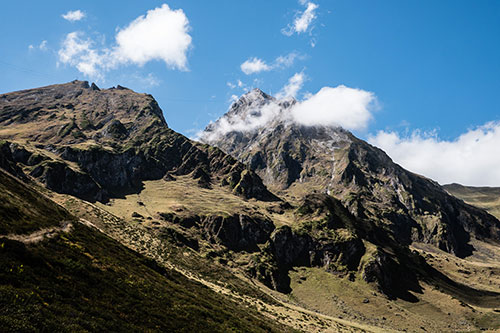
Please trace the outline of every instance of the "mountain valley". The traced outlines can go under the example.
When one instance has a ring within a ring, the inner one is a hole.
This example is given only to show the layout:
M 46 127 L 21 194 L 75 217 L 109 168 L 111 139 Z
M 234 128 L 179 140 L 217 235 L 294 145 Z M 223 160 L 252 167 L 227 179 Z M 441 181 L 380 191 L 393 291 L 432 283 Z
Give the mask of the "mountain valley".
M 222 118 L 208 126 L 197 143 L 170 129 L 162 111 L 152 96 L 121 87 L 102 89 L 87 82 L 73 82 L 0 95 L 0 193 L 2 269 L 2 306 L 0 321 L 7 331 L 31 331 L 40 328 L 65 331 L 88 330 L 304 331 L 308 332 L 341 331 L 471 331 L 500 329 L 500 224 L 496 205 L 499 193 L 491 191 L 479 198 L 470 191 L 457 186 L 445 186 L 403 169 L 377 148 L 339 127 L 307 127 L 291 122 L 285 114 L 296 102 L 292 99 L 279 100 L 256 89 L 242 96 Z M 34 243 L 24 236 L 37 234 Z M 101 299 L 96 284 L 106 293 Z M 40 310 L 39 318 L 28 316 Z M 28 317 L 32 326 L 22 326 Z

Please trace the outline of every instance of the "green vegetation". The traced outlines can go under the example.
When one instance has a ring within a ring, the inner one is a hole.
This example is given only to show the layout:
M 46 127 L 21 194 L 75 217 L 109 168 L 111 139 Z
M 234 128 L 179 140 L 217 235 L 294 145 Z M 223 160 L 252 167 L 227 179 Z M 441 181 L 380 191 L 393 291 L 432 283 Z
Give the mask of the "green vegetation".
M 238 305 L 215 294 L 205 287 L 189 280 L 177 273 L 163 269 L 154 262 L 146 259 L 127 249 L 107 237 L 81 225 L 76 225 L 75 230 L 68 234 L 30 246 L 6 239 L 0 239 L 0 305 L 0 326 L 6 331 L 14 332 L 39 330 L 56 331 L 185 331 L 277 331 L 278 329 L 258 316 L 256 312 Z
M 74 219 L 69 213 L 55 203 L 44 198 L 41 194 L 30 189 L 20 182 L 0 169 L 0 235 L 4 235 L 12 233 L 19 234 L 25 234 L 43 228 L 58 226 L 62 221 Z
M 155 262 L 132 251 L 96 230 L 73 221 L 74 226 L 69 233 L 61 233 L 52 238 L 28 244 L 0 236 L 0 326 L 3 332 L 55 331 L 60 332 L 89 331 L 150 331 L 203 332 L 241 331 L 256 332 L 283 331 L 288 328 L 274 324 L 243 304 L 237 304 L 176 272 L 165 269 Z M 0 185 L 10 190 L 6 194 L 2 190 L 2 217 L 6 211 L 16 211 L 20 214 L 2 222 L 2 228 L 9 232 L 26 232 L 50 225 L 58 224 L 60 220 L 72 217 L 64 210 L 36 192 L 2 172 Z M 24 206 L 28 201 L 32 204 Z

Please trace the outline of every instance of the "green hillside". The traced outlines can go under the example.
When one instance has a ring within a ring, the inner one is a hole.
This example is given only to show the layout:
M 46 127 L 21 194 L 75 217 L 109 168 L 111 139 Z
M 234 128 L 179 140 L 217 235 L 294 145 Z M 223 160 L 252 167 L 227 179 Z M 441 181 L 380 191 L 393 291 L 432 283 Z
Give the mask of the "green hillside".
M 2 231 L 7 230 L 9 235 L 0 236 L 0 326 L 4 332 L 21 332 L 44 331 L 52 332 L 99 331 L 103 332 L 118 331 L 151 331 L 200 332 L 241 331 L 263 332 L 287 330 L 269 322 L 255 311 L 241 306 L 177 273 L 160 267 L 155 263 L 128 249 L 96 230 L 79 223 L 64 210 L 0 170 Z M 41 240 L 32 239 L 25 231 L 48 227 L 50 219 L 53 223 L 51 231 Z M 18 225 L 13 225 L 14 219 L 5 218 L 6 210 L 21 213 Z M 55 227 L 63 220 L 71 223 L 70 230 Z M 9 187 L 9 196 L 3 192 L 5 187 Z M 12 234 L 24 232 L 22 236 Z

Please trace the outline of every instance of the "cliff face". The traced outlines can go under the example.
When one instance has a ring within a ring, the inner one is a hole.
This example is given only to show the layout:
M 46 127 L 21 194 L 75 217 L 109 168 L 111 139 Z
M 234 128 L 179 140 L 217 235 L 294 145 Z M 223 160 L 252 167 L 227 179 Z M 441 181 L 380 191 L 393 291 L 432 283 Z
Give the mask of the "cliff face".
M 390 234 L 400 243 L 407 244 L 416 241 L 428 243 L 461 257 L 471 255 L 472 247 L 468 244 L 471 237 L 500 242 L 500 222 L 484 211 L 471 206 L 450 195 L 434 181 L 407 171 L 396 164 L 381 150 L 361 140 L 342 128 L 321 126 L 307 127 L 294 123 L 288 116 L 295 101 L 280 101 L 255 89 L 233 104 L 228 113 L 206 128 L 201 140 L 218 147 L 250 166 L 263 180 L 269 188 L 286 197 L 292 198 L 316 191 L 328 194 L 340 200 L 354 216 L 362 220 L 374 222 L 378 228 Z
M 193 142 L 169 128 L 157 103 L 151 95 L 137 93 L 122 87 L 101 90 L 95 85 L 89 86 L 88 82 L 75 81 L 68 83 L 0 95 L 0 138 L 2 142 L 2 164 L 13 172 L 26 172 L 38 179 L 49 188 L 57 192 L 70 194 L 92 201 L 105 201 L 110 197 L 139 190 L 142 181 L 191 174 L 196 178 L 200 178 L 200 186 L 210 186 L 211 182 L 223 182 L 238 194 L 248 198 L 254 197 L 265 200 L 276 200 L 256 175 L 239 162 L 215 148 Z

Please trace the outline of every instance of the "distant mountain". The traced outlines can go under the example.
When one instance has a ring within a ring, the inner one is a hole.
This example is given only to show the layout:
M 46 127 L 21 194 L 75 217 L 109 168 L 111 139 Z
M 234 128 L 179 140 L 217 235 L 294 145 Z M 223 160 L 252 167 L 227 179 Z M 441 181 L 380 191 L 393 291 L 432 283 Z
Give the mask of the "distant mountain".
M 454 196 L 463 200 L 467 203 L 474 206 L 484 209 L 494 216 L 500 219 L 500 187 L 482 187 L 464 186 L 456 183 L 452 184 L 443 185 L 444 189 Z
M 218 147 L 250 166 L 263 180 L 270 189 L 288 198 L 299 197 L 305 193 L 315 191 L 328 194 L 340 200 L 354 216 L 367 221 L 372 221 L 402 244 L 410 244 L 415 241 L 433 244 L 443 250 L 463 257 L 471 254 L 473 249 L 469 244 L 471 237 L 500 242 L 500 221 L 482 210 L 466 204 L 450 195 L 435 182 L 422 176 L 409 172 L 393 162 L 383 151 L 357 138 L 349 132 L 341 128 L 321 126 L 310 127 L 302 126 L 290 120 L 289 114 L 296 102 L 292 99 L 278 100 L 256 89 L 240 97 L 225 115 L 207 127 L 201 137 L 202 141 Z

